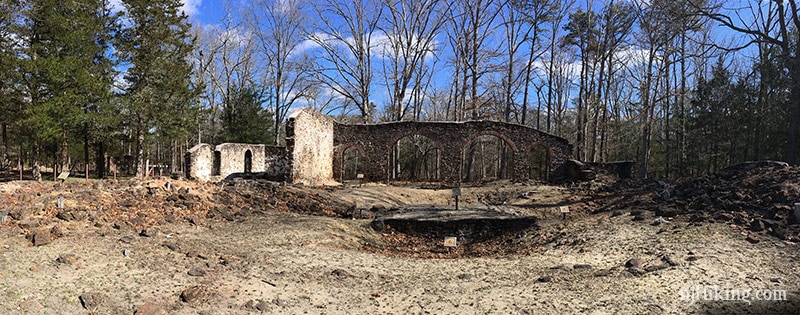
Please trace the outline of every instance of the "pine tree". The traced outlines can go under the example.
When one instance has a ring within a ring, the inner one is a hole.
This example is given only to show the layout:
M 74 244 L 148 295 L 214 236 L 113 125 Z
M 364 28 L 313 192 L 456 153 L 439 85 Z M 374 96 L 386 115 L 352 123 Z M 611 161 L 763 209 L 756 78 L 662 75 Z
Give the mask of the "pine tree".
M 98 15 L 103 5 L 101 0 L 37 0 L 28 3 L 23 13 L 26 21 L 22 37 L 28 40 L 23 50 L 24 57 L 21 63 L 27 97 L 30 101 L 25 110 L 24 126 L 34 143 L 34 178 L 39 179 L 37 161 L 40 149 L 45 146 L 58 149 L 58 158 L 63 171 L 68 171 L 70 162 L 69 149 L 71 136 L 83 126 L 86 120 L 86 108 L 100 97 L 106 94 L 110 87 L 101 77 L 95 57 L 103 54 L 102 47 L 97 44 L 97 37 L 102 30 Z
M 265 144 L 274 142 L 272 113 L 266 110 L 261 105 L 265 102 L 259 98 L 258 94 L 254 88 L 247 88 L 236 92 L 231 99 L 231 104 L 227 104 L 223 110 L 222 117 L 223 137 L 225 142 L 244 143 L 258 143 Z
M 15 123 L 19 116 L 14 88 L 19 82 L 19 73 L 16 69 L 15 45 L 13 33 L 16 17 L 20 12 L 21 8 L 18 1 L 9 0 L 0 2 L 0 137 L 0 169 L 6 169 L 10 166 L 9 155 L 9 144 L 8 132 L 9 126 Z
M 145 136 L 150 133 L 164 140 L 175 139 L 185 134 L 196 121 L 198 110 L 195 100 L 200 89 L 194 86 L 190 58 L 195 46 L 195 40 L 190 34 L 190 25 L 185 14 L 180 11 L 181 2 L 176 0 L 124 0 L 125 11 L 122 17 L 123 24 L 128 26 L 121 30 L 118 54 L 124 65 L 129 66 L 125 78 L 128 84 L 122 104 L 126 122 L 136 138 L 136 155 L 135 159 L 137 177 L 141 177 L 144 160 Z

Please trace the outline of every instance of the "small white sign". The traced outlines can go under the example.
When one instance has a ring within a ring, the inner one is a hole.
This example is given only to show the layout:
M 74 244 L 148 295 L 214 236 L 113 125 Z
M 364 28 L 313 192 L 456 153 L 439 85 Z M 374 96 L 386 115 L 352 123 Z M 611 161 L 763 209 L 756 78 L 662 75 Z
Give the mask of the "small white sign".
M 457 245 L 457 237 L 445 237 L 444 240 L 444 246 L 447 247 L 456 247 Z
M 70 172 L 63 172 L 58 175 L 57 179 L 62 180 L 62 181 L 67 179 L 67 178 L 70 174 Z
M 451 194 L 453 197 L 457 197 L 462 195 L 461 189 L 460 187 L 459 187 L 452 188 L 451 193 Z
M 560 206 L 559 209 L 560 209 L 560 213 L 569 213 L 570 211 L 568 206 Z
M 364 179 L 364 174 L 360 173 L 356 175 L 357 179 Z

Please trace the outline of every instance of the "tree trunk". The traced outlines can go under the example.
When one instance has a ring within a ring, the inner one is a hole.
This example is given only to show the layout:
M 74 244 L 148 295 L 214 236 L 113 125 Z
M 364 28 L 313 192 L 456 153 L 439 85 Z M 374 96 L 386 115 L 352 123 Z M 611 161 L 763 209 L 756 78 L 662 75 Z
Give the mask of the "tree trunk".
M 102 179 L 106 177 L 106 162 L 105 164 L 106 158 L 105 145 L 103 141 L 100 141 L 95 144 L 95 154 L 96 174 L 97 178 Z
M 34 181 L 41 182 L 42 180 L 39 161 L 40 151 L 40 145 L 39 141 L 35 141 L 34 146 L 32 169 L 32 178 Z
M 137 138 L 136 145 L 135 170 L 136 168 L 135 175 L 137 179 L 142 179 L 144 174 L 143 172 L 144 162 L 144 156 L 143 152 L 144 148 L 144 133 L 142 127 L 138 127 L 136 134 Z M 140 126 L 142 125 L 140 120 Z
M 60 163 L 62 172 L 67 171 L 65 172 L 70 172 L 69 149 L 69 144 L 67 136 L 67 130 L 64 128 L 62 128 L 60 150 Z

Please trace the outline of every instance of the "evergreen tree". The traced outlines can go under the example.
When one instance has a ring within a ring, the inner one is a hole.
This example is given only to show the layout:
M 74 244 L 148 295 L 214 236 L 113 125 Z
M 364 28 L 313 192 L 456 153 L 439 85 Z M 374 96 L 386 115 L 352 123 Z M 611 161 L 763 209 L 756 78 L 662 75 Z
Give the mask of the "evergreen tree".
M 22 124 L 27 132 L 32 137 L 34 152 L 34 177 L 39 180 L 38 167 L 39 149 L 45 146 L 58 149 L 58 159 L 63 171 L 69 170 L 70 159 L 69 152 L 71 135 L 85 125 L 87 106 L 105 96 L 110 87 L 102 78 L 102 70 L 95 61 L 96 56 L 103 54 L 103 48 L 97 44 L 97 39 L 102 30 L 98 15 L 104 6 L 101 0 L 35 0 L 26 4 L 24 14 L 26 22 L 22 38 L 28 39 L 23 51 L 24 58 L 21 63 L 26 92 L 29 103 L 25 110 L 25 119 Z
M 8 129 L 16 121 L 19 116 L 19 109 L 14 87 L 19 83 L 19 73 L 16 69 L 16 65 L 14 33 L 16 16 L 20 13 L 21 8 L 18 1 L 8 0 L 0 2 L 0 138 L 0 169 L 8 168 L 10 166 L 9 155 L 9 144 Z
M 272 113 L 262 107 L 264 101 L 259 99 L 258 92 L 252 88 L 246 88 L 235 93 L 231 99 L 231 103 L 224 107 L 222 115 L 223 138 L 225 142 L 246 143 L 256 143 L 265 144 L 274 142 L 274 133 L 272 132 L 274 125 L 272 118 Z
M 194 86 L 190 58 L 195 46 L 195 39 L 190 34 L 190 25 L 185 14 L 180 12 L 181 2 L 177 0 L 123 0 L 125 11 L 122 17 L 122 23 L 127 26 L 121 30 L 118 54 L 124 65 L 128 66 L 125 78 L 128 84 L 122 104 L 125 122 L 136 138 L 136 155 L 135 159 L 137 177 L 141 177 L 144 160 L 145 135 L 150 134 L 158 134 L 162 141 L 185 136 L 196 121 L 198 110 L 195 100 L 200 89 Z

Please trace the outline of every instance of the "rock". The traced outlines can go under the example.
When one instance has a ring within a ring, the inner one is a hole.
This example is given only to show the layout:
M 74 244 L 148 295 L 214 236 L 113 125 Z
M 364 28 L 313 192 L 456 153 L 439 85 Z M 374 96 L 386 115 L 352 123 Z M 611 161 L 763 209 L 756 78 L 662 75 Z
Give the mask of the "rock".
M 193 286 L 186 289 L 182 291 L 180 295 L 181 301 L 188 303 L 192 303 L 192 302 L 200 299 L 206 294 L 207 288 L 201 285 L 196 285 L 198 286 Z
M 645 268 L 644 270 L 647 272 L 652 272 L 668 268 L 670 265 L 665 263 L 665 264 L 652 265 Z
M 352 277 L 352 275 L 346 271 L 341 269 L 335 269 L 330 273 L 333 275 L 340 278 L 348 277 Z
M 279 298 L 276 298 L 272 300 L 272 303 L 280 307 L 282 307 L 286 306 L 286 302 L 283 300 Z
M 119 239 L 119 241 L 123 243 L 128 244 L 132 243 L 134 241 L 134 237 L 132 236 L 124 236 Z
M 83 307 L 88 310 L 95 310 L 105 300 L 105 296 L 100 293 L 92 292 L 90 293 L 86 293 L 79 296 L 79 299 Z
M 662 258 L 662 260 L 666 263 L 671 266 L 676 266 L 681 265 L 676 261 L 669 255 L 664 255 Z
M 632 220 L 633 221 L 643 221 L 647 219 L 645 215 L 641 214 L 635 216 L 634 217 Z
M 626 271 L 632 275 L 633 276 L 641 276 L 645 274 L 646 272 L 638 268 L 632 267 L 626 269 Z
M 370 225 L 373 229 L 374 230 L 378 232 L 382 232 L 385 228 L 385 225 L 384 220 L 380 219 L 376 219 L 372 221 L 371 221 Z
M 457 276 L 458 279 L 465 280 L 469 280 L 473 278 L 474 278 L 474 276 L 470 274 L 468 274 L 464 273 L 466 274 L 461 274 Z
M 150 301 L 148 301 L 141 305 L 134 311 L 134 315 L 166 315 L 167 313 L 164 308 L 157 304 Z
M 761 220 L 757 219 L 756 219 L 752 221 L 750 225 L 750 230 L 754 232 L 759 232 L 765 230 L 765 228 L 764 224 Z
M 646 309 L 648 310 L 649 314 L 660 314 L 664 313 L 664 312 L 663 308 L 655 304 L 649 304 L 651 305 L 647 305 Z
M 545 275 L 538 278 L 537 281 L 541 283 L 551 282 L 553 277 Z
M 154 237 L 158 235 L 158 231 L 159 232 L 157 227 L 147 227 L 149 228 L 145 228 L 140 231 L 139 235 L 143 237 Z
M 642 265 L 643 264 L 641 260 L 637 258 L 631 258 L 633 259 L 629 259 L 625 264 L 625 267 L 630 268 L 640 268 Z
M 66 221 L 77 220 L 71 211 L 60 211 L 60 212 L 56 214 L 56 218 Z
M 176 252 L 180 249 L 178 245 L 174 243 L 164 242 L 166 243 L 162 243 L 162 247 L 163 246 L 171 250 Z
M 691 262 L 699 260 L 700 257 L 698 256 L 691 255 L 686 258 L 687 261 Z
M 188 275 L 193 276 L 198 276 L 196 277 L 204 276 L 207 274 L 206 270 L 201 267 L 193 267 L 195 268 L 191 268 L 188 272 Z
M 660 206 L 656 209 L 655 214 L 656 216 L 667 217 L 674 217 L 682 213 L 681 212 L 681 211 L 677 209 L 670 207 L 664 206 Z
M 568 272 L 572 270 L 571 269 L 569 266 L 563 265 L 560 265 L 549 268 L 552 270 L 560 270 Z
M 32 242 L 33 246 L 40 246 L 48 244 L 51 242 L 51 235 L 49 230 L 45 229 L 38 229 L 33 235 Z
M 787 232 L 786 228 L 779 226 L 774 226 L 772 229 L 771 234 L 776 237 L 782 240 L 786 240 L 787 238 Z
M 594 276 L 597 277 L 604 277 L 609 275 L 613 272 L 611 270 L 605 269 L 604 270 L 600 270 L 594 273 Z
M 746 237 L 746 241 L 751 242 L 749 243 L 755 244 L 760 243 L 760 239 L 753 235 L 749 235 Z
M 56 260 L 56 262 L 60 264 L 71 265 L 77 262 L 78 258 L 76 255 L 72 254 L 64 254 L 59 256 Z
M 60 238 L 64 236 L 63 230 L 62 229 L 60 225 L 54 225 L 50 230 L 51 237 L 54 239 Z
M 656 218 L 651 225 L 656 226 L 663 224 L 669 223 L 669 221 L 668 221 L 663 218 L 659 216 L 659 217 Z
M 247 309 L 254 309 L 255 305 L 255 301 L 253 300 L 248 300 L 242 307 L 242 308 Z
M 255 309 L 256 309 L 263 312 L 264 311 L 268 310 L 269 306 L 269 304 L 265 301 L 261 300 L 263 301 L 261 301 L 255 305 Z
M 588 264 L 575 264 L 573 267 L 573 269 L 580 269 L 591 270 L 592 268 L 592 266 Z

